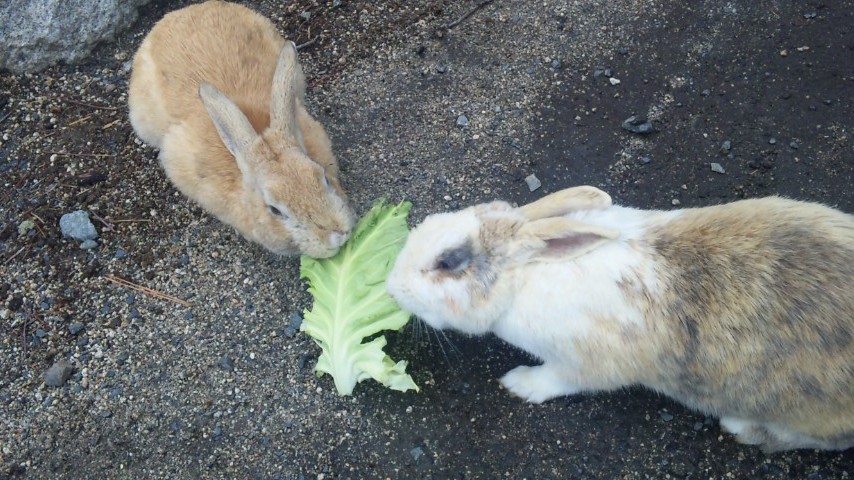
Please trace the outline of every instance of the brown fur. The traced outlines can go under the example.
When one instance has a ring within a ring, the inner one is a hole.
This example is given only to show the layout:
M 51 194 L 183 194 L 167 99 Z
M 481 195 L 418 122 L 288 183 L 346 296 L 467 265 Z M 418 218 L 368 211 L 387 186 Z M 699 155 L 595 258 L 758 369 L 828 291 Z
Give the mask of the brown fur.
M 132 125 L 142 140 L 161 149 L 160 159 L 166 173 L 179 190 L 248 238 L 277 253 L 306 253 L 316 256 L 326 256 L 338 249 L 322 243 L 332 233 L 347 234 L 352 227 L 353 219 L 338 179 L 338 165 L 323 127 L 308 113 L 303 104 L 304 79 L 297 63 L 290 65 L 293 84 L 281 101 L 290 101 L 296 112 L 279 127 L 271 125 L 271 102 L 276 61 L 285 43 L 271 22 L 246 7 L 226 2 L 209 1 L 166 14 L 146 37 L 135 57 L 129 89 L 129 102 Z M 201 82 L 210 83 L 236 104 L 255 130 L 262 133 L 248 151 L 259 183 L 247 182 L 222 140 L 198 94 Z M 298 240 L 278 218 L 270 214 L 260 191 L 262 187 L 278 201 L 285 205 L 313 240 Z M 319 164 L 333 189 L 344 202 L 344 208 L 332 203 L 322 183 L 323 175 L 313 164 Z
M 829 441 L 851 435 L 854 430 L 854 242 L 854 224 L 850 216 L 826 207 L 775 198 L 741 201 L 724 206 L 691 210 L 648 236 L 649 249 L 665 267 L 659 273 L 664 280 L 663 297 L 652 303 L 640 293 L 634 293 L 656 321 L 647 328 L 660 334 L 645 340 L 655 342 L 640 349 L 658 352 L 655 362 L 664 368 L 639 372 L 641 381 L 703 410 L 784 423 L 802 433 Z

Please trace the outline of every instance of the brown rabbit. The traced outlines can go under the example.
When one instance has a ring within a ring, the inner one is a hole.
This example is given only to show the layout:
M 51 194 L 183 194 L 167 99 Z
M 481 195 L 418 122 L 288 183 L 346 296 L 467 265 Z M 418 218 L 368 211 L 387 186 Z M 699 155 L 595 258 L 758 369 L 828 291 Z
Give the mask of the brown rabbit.
M 640 210 L 612 205 L 608 194 L 592 187 L 575 187 L 518 208 L 501 201 L 428 217 L 411 233 L 386 282 L 389 293 L 403 307 L 435 328 L 450 328 L 471 334 L 492 333 L 543 360 L 541 365 L 516 367 L 500 381 L 513 394 L 536 404 L 560 396 L 638 384 L 670 396 L 697 410 L 720 417 L 721 425 L 744 443 L 761 445 L 766 451 L 796 448 L 845 449 L 854 446 L 854 216 L 817 204 L 772 197 L 703 208 L 664 211 Z
M 159 159 L 170 180 L 183 193 L 247 238 L 280 255 L 304 254 L 320 258 L 333 255 L 348 238 L 355 219 L 338 179 L 338 165 L 325 130 L 303 107 L 305 80 L 292 42 L 286 42 L 270 21 L 246 7 L 222 1 L 209 1 L 169 13 L 161 19 L 143 41 L 134 58 L 128 98 L 131 125 L 144 142 L 160 149 Z

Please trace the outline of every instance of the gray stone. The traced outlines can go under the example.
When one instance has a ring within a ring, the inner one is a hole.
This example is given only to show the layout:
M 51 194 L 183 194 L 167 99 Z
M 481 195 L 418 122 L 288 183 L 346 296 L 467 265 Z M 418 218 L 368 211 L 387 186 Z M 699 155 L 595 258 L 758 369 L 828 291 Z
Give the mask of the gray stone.
M 414 447 L 409 452 L 411 456 L 416 462 L 417 463 L 424 454 L 424 450 L 420 447 Z
M 73 366 L 66 360 L 59 360 L 50 367 L 46 372 L 44 381 L 47 386 L 62 387 L 71 376 L 73 371 Z
M 720 163 L 712 162 L 710 165 L 711 170 L 716 173 L 721 174 L 725 174 L 725 170 L 724 169 Z
M 63 215 L 60 220 L 60 226 L 63 236 L 70 237 L 76 240 L 83 242 L 96 239 L 98 234 L 94 226 L 90 220 L 87 212 L 79 210 L 77 211 Z
M 303 321 L 303 319 L 298 313 L 294 313 L 289 316 L 288 321 L 288 326 L 284 330 L 284 334 L 289 338 L 294 337 L 298 331 L 299 331 Z
M 725 155 L 729 154 L 732 148 L 732 144 L 730 140 L 727 140 L 722 143 L 720 150 L 721 155 Z
M 99 42 L 112 41 L 118 32 L 132 24 L 136 18 L 138 7 L 151 0 L 6 0 L 0 3 L 0 18 L 4 19 L 0 34 L 0 70 L 7 69 L 17 73 L 38 71 L 60 62 L 72 63 L 85 59 Z
M 69 333 L 72 335 L 76 335 L 85 329 L 85 325 L 83 323 L 79 322 L 75 322 L 71 324 L 70 324 L 68 328 L 69 328 Z
M 536 190 L 542 186 L 541 181 L 533 173 L 525 178 L 525 181 L 530 191 L 532 192 Z
M 636 115 L 633 115 L 625 120 L 622 124 L 622 128 L 632 133 L 641 134 L 650 134 L 655 132 L 655 129 L 651 122 L 645 117 Z
M 233 371 L 235 367 L 233 360 L 228 356 L 222 356 L 218 361 L 219 367 L 225 370 L 229 371 Z
M 457 125 L 464 128 L 469 126 L 469 120 L 466 115 L 461 115 L 457 118 L 456 123 Z
M 90 250 L 96 248 L 97 248 L 98 244 L 95 240 L 85 240 L 85 241 L 81 243 L 80 248 L 84 250 Z

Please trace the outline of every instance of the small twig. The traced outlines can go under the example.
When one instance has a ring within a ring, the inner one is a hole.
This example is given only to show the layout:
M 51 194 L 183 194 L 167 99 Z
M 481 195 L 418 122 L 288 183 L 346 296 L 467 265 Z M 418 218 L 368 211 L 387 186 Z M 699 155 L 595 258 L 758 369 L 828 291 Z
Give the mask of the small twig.
M 317 36 L 312 39 L 305 42 L 296 46 L 296 48 L 298 51 L 308 47 L 312 45 L 318 41 L 319 37 L 320 36 Z
M 46 237 L 46 236 L 44 232 L 39 225 L 39 224 L 40 223 L 34 222 L 34 226 L 39 233 L 40 234 L 44 237 Z M 40 217 L 34 213 L 29 214 L 43 224 L 47 223 Z
M 96 105 L 90 104 L 83 102 L 78 101 L 69 99 L 63 99 L 67 102 L 78 105 L 90 108 L 105 110 L 119 110 L 115 107 Z
M 1 118 L 0 119 L 0 123 L 3 123 L 6 119 L 10 117 L 12 112 L 9 112 Z
M 125 279 L 124 279 L 111 274 L 104 277 L 108 280 L 114 283 L 128 287 L 139 292 L 153 296 L 157 298 L 168 300 L 184 306 L 191 306 L 192 304 L 173 296 L 134 283 Z
M 449 30 L 455 27 L 464 21 L 469 17 L 482 8 L 489 4 L 495 0 L 481 0 L 476 6 L 463 15 L 453 22 L 449 24 L 444 29 Z
M 80 153 L 58 152 L 50 152 L 49 155 L 66 156 L 94 157 L 115 157 L 117 154 L 106 154 L 84 153 Z
M 28 317 L 27 319 L 26 318 L 22 323 L 22 341 L 23 353 L 23 357 L 26 358 L 27 354 L 27 346 L 26 337 L 27 325 L 29 321 Z
M 144 223 L 151 222 L 151 220 L 149 219 L 119 219 L 117 220 L 113 220 L 114 223 Z
M 102 127 L 103 130 L 105 130 L 114 126 L 120 123 L 121 121 L 121 119 L 117 119 L 112 122 L 109 123 Z
M 27 246 L 23 246 L 25 247 L 22 247 L 15 253 L 10 257 L 4 261 L 4 266 L 9 263 L 27 248 Z
M 92 117 L 92 114 L 90 114 L 72 122 L 67 125 L 68 127 L 73 126 L 88 120 Z
M 103 224 L 105 228 L 105 231 L 115 231 L 114 229 L 114 225 L 113 225 L 109 222 L 100 216 L 96 213 L 90 211 L 89 213 L 97 220 Z

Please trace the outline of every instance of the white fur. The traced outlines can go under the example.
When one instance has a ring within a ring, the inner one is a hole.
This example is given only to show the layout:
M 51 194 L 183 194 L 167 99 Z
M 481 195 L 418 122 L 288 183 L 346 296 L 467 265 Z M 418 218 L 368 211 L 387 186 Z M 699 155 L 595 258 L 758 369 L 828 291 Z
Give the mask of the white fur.
M 388 292 L 398 303 L 436 329 L 453 329 L 472 335 L 491 333 L 541 359 L 540 366 L 519 366 L 500 378 L 504 388 L 533 404 L 584 391 L 607 390 L 637 384 L 661 391 L 708 413 L 723 414 L 721 426 L 735 435 L 741 443 L 760 445 L 767 451 L 795 448 L 844 449 L 852 446 L 850 437 L 812 437 L 777 419 L 740 417 L 738 407 L 724 411 L 679 397 L 679 390 L 667 389 L 657 368 L 658 360 L 672 361 L 671 340 L 677 341 L 680 326 L 657 319 L 656 302 L 673 293 L 659 276 L 668 269 L 652 242 L 667 238 L 658 232 L 687 211 L 647 211 L 608 205 L 608 195 L 589 195 L 588 209 L 583 207 L 586 198 L 569 191 L 551 196 L 564 204 L 542 199 L 531 208 L 511 209 L 507 203 L 484 204 L 457 212 L 430 216 L 412 231 L 387 281 Z M 459 270 L 448 266 L 446 259 L 459 259 L 458 252 L 467 252 Z

